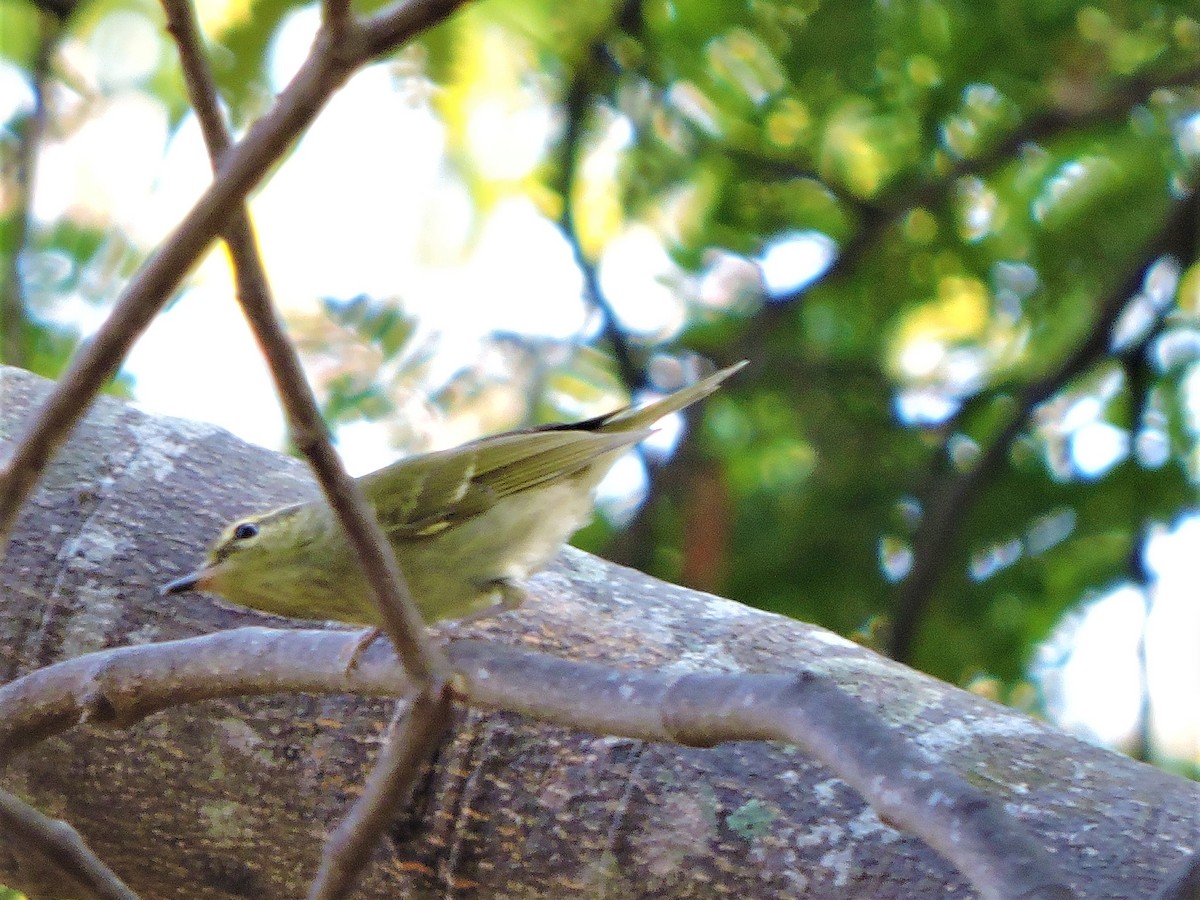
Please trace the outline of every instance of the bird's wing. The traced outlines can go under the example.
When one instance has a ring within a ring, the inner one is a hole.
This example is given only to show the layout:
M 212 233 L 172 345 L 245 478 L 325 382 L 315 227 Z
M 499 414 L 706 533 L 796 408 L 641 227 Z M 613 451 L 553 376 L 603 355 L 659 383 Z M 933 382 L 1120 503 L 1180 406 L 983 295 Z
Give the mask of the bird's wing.
M 407 458 L 361 478 L 360 484 L 386 531 L 393 537 L 426 537 L 482 513 L 506 496 L 576 475 L 603 456 L 645 438 L 647 430 L 612 433 L 566 430 L 550 430 L 509 434 L 480 440 L 458 448 Z
M 393 538 L 417 538 L 431 535 L 482 513 L 506 496 L 577 475 L 603 457 L 643 439 L 657 420 L 712 393 L 721 382 L 743 366 L 744 361 L 713 374 L 681 390 L 639 408 L 625 408 L 582 422 L 547 426 L 481 439 L 454 449 L 410 457 L 362 478 L 359 482 L 385 528 Z

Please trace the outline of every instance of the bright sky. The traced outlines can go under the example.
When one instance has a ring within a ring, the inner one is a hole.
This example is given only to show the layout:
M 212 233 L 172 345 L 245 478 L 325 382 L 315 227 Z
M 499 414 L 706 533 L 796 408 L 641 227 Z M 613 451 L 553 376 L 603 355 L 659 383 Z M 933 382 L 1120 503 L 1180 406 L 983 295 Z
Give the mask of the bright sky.
M 1057 633 L 1043 648 L 1033 667 L 1047 691 L 1050 711 L 1061 725 L 1096 741 L 1128 747 L 1136 735 L 1143 677 L 1139 643 L 1145 638 L 1146 676 L 1152 700 L 1151 725 L 1156 745 L 1164 754 L 1180 759 L 1200 759 L 1200 704 L 1196 699 L 1200 678 L 1200 654 L 1197 645 L 1200 634 L 1200 605 L 1196 601 L 1196 584 L 1200 582 L 1200 559 L 1195 551 L 1200 542 L 1200 517 L 1190 516 L 1154 537 L 1146 551 L 1146 566 L 1156 581 L 1147 593 L 1127 585 L 1100 596 L 1081 613 L 1061 624 Z
M 323 296 L 401 297 L 427 331 L 440 337 L 433 385 L 477 358 L 482 339 L 498 329 L 565 339 L 589 328 L 580 275 L 561 231 L 523 196 L 499 201 L 474 241 L 466 241 L 472 208 L 463 188 L 445 172 L 443 126 L 427 109 L 396 90 L 395 73 L 379 64 L 357 75 L 331 102 L 292 156 L 253 200 L 252 210 L 273 287 L 284 312 L 311 311 Z M 94 114 L 70 140 L 50 144 L 40 160 L 33 210 L 41 222 L 91 214 L 148 249 L 177 221 L 209 182 L 209 164 L 194 120 L 170 135 L 165 110 L 135 88 L 157 64 L 155 32 L 144 17 L 124 12 L 110 16 L 88 43 L 67 46 L 69 65 L 106 91 Z M 128 360 L 140 406 L 150 411 L 213 422 L 261 445 L 281 447 L 284 427 L 270 379 L 237 307 L 223 250 L 210 255 L 169 310 L 155 321 Z M 1130 587 L 1105 595 L 1047 646 L 1038 664 L 1053 707 L 1066 725 L 1106 742 L 1127 741 L 1140 701 L 1138 645 L 1147 602 Z M 1173 727 L 1160 738 L 1183 757 L 1200 755 L 1199 653 L 1200 608 L 1195 601 L 1200 520 L 1189 519 L 1152 542 L 1148 563 L 1159 576 L 1146 632 L 1155 707 Z M 627 329 L 644 334 L 672 334 L 687 310 L 672 282 L 679 275 L 653 231 L 633 225 L 611 243 L 600 265 L 601 281 Z M 514 178 L 538 163 L 554 122 L 548 105 L 532 103 L 517 116 L 484 115 L 471 125 L 473 141 L 489 148 L 490 162 Z M 765 248 L 751 277 L 771 298 L 783 296 L 822 274 L 837 250 L 824 234 L 798 232 L 779 236 Z M 1097 410 L 1079 409 L 1071 451 L 1079 468 L 1099 474 L 1130 451 L 1122 433 L 1103 422 Z M 272 89 L 279 91 L 299 64 L 317 24 L 314 7 L 292 15 L 275 43 Z M 354 473 L 369 471 L 394 459 L 379 426 L 365 423 L 339 432 L 339 449 Z M 613 516 L 631 513 L 646 476 L 637 457 L 627 456 L 603 488 Z M 0 118 L 29 103 L 29 91 L 13 68 L 0 64 Z M 944 398 L 916 394 L 899 397 L 897 412 L 911 420 L 944 417 Z M 100 324 L 96 306 L 74 297 L 57 314 L 90 330 Z M 927 367 L 936 348 L 913 346 L 907 364 Z M 661 444 L 679 436 L 668 422 Z M 730 277 L 747 277 L 733 261 Z M 1069 632 L 1071 653 L 1060 652 Z

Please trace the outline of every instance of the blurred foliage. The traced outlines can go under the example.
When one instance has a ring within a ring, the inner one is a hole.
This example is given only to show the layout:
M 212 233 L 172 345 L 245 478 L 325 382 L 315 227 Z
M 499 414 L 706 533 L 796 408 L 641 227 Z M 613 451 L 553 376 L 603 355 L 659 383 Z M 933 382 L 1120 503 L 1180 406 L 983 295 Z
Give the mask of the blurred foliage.
M 579 543 L 652 572 L 873 640 L 934 675 L 1021 697 L 1033 649 L 1072 608 L 1116 583 L 1146 580 L 1139 554 L 1147 532 L 1191 512 L 1199 460 L 1194 376 L 1200 352 L 1195 182 L 1200 150 L 1200 15 L 1191 2 L 887 2 L 656 0 L 566 5 L 540 0 L 479 0 L 389 62 L 399 85 L 444 122 L 447 176 L 471 198 L 474 234 L 503 197 L 526 196 L 571 239 L 596 316 L 574 342 L 498 333 L 478 366 L 442 381 L 434 399 L 469 420 L 489 396 L 507 426 L 596 411 L 628 389 L 669 388 L 687 375 L 695 355 L 754 364 L 708 404 L 695 440 L 654 477 L 650 502 L 621 530 L 602 519 L 579 535 Z M 327 301 L 323 314 L 295 325 L 332 422 L 388 421 L 396 447 L 422 446 L 411 398 L 429 384 L 438 346 L 399 300 Z M 7 165 L 0 254 L 21 254 L 21 291 L 10 280 L 4 302 L 21 307 L 21 363 L 49 375 L 59 371 L 78 332 L 48 315 L 64 295 L 107 302 L 137 254 L 103 222 L 23 223 L 26 211 Z M 270 104 L 269 52 L 279 27 L 300 7 L 286 0 L 241 0 L 203 10 L 218 80 L 235 126 L 244 127 Z M 129 0 L 85 2 L 57 36 L 22 0 L 0 0 L 0 54 L 28 78 L 73 83 L 69 66 L 37 72 L 45 40 L 88 41 L 106 18 L 129 10 L 158 20 L 153 5 Z M 631 299 L 599 293 L 624 237 L 651 232 L 676 267 L 667 279 L 683 313 L 651 331 L 627 326 Z M 170 51 L 140 85 L 162 101 L 177 126 L 186 107 Z M 26 110 L 0 134 L 7 159 L 15 159 L 29 127 Z M 529 165 L 500 164 L 507 137 L 535 147 Z M 520 137 L 530 119 L 545 122 L 544 134 Z M 501 131 L 476 127 L 499 110 Z

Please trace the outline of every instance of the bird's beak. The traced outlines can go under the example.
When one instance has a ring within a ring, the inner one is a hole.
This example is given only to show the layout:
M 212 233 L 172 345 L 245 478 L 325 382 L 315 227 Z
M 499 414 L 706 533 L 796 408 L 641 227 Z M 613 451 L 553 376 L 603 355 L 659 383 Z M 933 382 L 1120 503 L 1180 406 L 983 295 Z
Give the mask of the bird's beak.
M 162 596 L 178 594 L 196 590 L 202 590 L 207 586 L 212 573 L 207 569 L 201 569 L 172 581 L 161 587 L 158 593 Z

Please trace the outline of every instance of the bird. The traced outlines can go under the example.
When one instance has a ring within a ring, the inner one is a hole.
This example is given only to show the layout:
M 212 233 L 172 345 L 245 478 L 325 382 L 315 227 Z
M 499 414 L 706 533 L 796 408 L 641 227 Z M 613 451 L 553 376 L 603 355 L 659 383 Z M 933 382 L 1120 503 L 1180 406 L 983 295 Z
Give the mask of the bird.
M 451 449 L 409 456 L 356 480 L 393 548 L 404 578 L 424 620 L 474 618 L 516 608 L 524 598 L 519 582 L 547 566 L 570 536 L 591 518 L 596 486 L 623 452 L 652 433 L 649 426 L 707 396 L 746 364 L 744 360 L 639 408 L 629 406 L 580 422 L 547 425 L 484 437 Z M 239 518 L 223 529 L 200 568 L 161 587 L 164 596 L 202 589 L 240 606 L 293 618 L 328 620 L 375 627 L 382 625 L 373 595 L 341 526 L 324 497 Z

